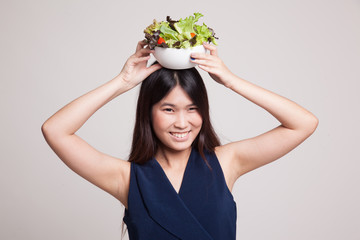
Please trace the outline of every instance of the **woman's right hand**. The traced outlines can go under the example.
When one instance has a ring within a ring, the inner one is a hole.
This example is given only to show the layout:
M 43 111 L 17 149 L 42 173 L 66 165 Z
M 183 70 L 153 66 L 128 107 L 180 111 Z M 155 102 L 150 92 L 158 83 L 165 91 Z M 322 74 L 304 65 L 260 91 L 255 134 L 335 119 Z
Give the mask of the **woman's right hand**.
M 147 62 L 150 58 L 150 54 L 155 52 L 146 47 L 147 43 L 144 41 L 140 41 L 137 45 L 136 52 L 128 58 L 128 59 L 118 77 L 130 88 L 133 88 L 141 82 L 152 73 L 161 68 L 162 66 L 159 64 L 155 64 L 147 68 Z

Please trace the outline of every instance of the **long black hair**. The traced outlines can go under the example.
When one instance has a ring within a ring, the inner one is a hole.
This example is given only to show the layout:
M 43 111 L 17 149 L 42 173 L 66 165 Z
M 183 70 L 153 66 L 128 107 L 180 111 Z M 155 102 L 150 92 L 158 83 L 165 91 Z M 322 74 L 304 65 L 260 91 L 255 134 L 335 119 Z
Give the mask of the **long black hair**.
M 159 147 L 159 142 L 153 130 L 152 123 L 152 107 L 170 92 L 175 86 L 179 85 L 186 92 L 198 109 L 203 121 L 201 130 L 192 145 L 201 155 L 207 164 L 204 151 L 208 151 L 213 152 L 216 146 L 220 146 L 220 142 L 210 122 L 208 97 L 204 82 L 198 71 L 194 68 L 179 70 L 171 70 L 166 68 L 162 68 L 153 73 L 142 82 L 137 103 L 136 118 L 129 161 L 142 164 L 154 157 Z

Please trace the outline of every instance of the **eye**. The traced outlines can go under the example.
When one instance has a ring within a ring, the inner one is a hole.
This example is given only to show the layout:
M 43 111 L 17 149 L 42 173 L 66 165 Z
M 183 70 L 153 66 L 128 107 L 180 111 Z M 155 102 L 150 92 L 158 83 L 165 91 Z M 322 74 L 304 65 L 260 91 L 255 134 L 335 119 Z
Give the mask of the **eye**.
M 163 111 L 168 112 L 173 112 L 175 111 L 171 108 L 164 108 Z
M 193 106 L 189 108 L 189 111 L 194 112 L 192 111 L 197 111 L 198 109 L 198 107 L 194 106 Z

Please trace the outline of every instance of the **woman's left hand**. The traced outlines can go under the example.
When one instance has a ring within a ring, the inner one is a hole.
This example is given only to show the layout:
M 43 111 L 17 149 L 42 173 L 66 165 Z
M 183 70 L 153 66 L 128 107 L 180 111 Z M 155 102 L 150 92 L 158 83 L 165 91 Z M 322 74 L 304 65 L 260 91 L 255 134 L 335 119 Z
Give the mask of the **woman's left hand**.
M 194 63 L 198 64 L 199 68 L 209 73 L 209 74 L 215 81 L 228 87 L 230 86 L 230 82 L 231 77 L 233 74 L 227 67 L 219 57 L 218 55 L 216 46 L 204 42 L 203 45 L 206 49 L 210 51 L 210 54 L 202 53 L 192 53 L 191 56 L 191 61 Z

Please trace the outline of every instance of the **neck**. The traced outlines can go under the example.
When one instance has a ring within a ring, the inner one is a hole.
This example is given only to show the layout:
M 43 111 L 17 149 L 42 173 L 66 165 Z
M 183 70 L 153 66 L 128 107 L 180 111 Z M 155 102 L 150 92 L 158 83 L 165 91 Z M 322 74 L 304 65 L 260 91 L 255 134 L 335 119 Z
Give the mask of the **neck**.
M 175 151 L 167 150 L 163 148 L 159 148 L 155 156 L 156 160 L 165 168 L 182 168 L 186 165 L 190 155 L 192 149 L 191 148 L 181 151 Z

